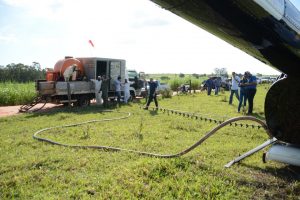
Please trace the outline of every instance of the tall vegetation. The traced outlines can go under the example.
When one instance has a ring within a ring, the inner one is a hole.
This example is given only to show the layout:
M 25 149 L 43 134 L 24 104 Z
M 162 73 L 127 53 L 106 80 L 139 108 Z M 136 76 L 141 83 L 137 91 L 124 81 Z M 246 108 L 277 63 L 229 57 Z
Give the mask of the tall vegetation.
M 17 64 L 12 63 L 5 66 L 0 66 L 0 82 L 17 82 L 19 83 L 30 82 L 34 81 L 38 79 L 44 79 L 45 77 L 46 71 L 45 69 L 41 69 L 39 64 L 34 64 L 30 66 L 22 64 L 21 63 Z
M 27 83 L 11 83 L 8 82 L 4 83 L 0 83 L 0 106 L 18 105 L 27 103 L 32 101 L 33 99 L 36 95 L 34 84 L 33 82 Z
M 198 90 L 200 88 L 201 82 L 199 79 L 194 78 L 192 79 L 191 80 L 191 88 L 195 93 L 195 90 Z
M 178 91 L 178 89 L 181 84 L 182 84 L 183 80 L 179 78 L 176 77 L 174 78 L 169 81 L 169 83 L 171 90 L 179 92 Z

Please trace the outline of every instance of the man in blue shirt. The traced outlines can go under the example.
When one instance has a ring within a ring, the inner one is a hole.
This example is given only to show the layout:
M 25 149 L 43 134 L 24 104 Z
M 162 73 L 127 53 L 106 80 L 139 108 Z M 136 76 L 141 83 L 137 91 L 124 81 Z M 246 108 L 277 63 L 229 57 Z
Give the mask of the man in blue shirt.
M 120 103 L 121 95 L 121 78 L 122 77 L 118 76 L 117 80 L 114 81 L 115 91 L 116 97 L 117 95 L 117 99 L 118 105 Z
M 150 78 L 149 89 L 149 97 L 145 108 L 143 109 L 148 109 L 149 106 L 153 99 L 154 99 L 154 100 L 156 107 L 157 108 L 158 108 L 158 104 L 156 96 L 157 83 L 153 81 L 153 78 Z
M 210 95 L 211 93 L 211 91 L 214 85 L 214 83 L 212 79 L 212 77 L 209 77 L 208 81 L 207 79 L 205 83 L 207 87 L 207 95 Z
M 252 114 L 253 108 L 253 100 L 256 93 L 256 88 L 257 84 L 256 77 L 252 75 L 249 71 L 246 71 L 245 74 L 245 76 L 247 79 L 248 80 L 247 83 L 245 83 L 247 94 L 248 105 L 249 105 L 248 109 L 248 113 L 247 113 L 248 115 Z
M 221 79 L 222 78 L 218 77 L 214 80 L 215 90 L 215 95 L 219 95 L 218 94 L 220 90 L 221 83 Z

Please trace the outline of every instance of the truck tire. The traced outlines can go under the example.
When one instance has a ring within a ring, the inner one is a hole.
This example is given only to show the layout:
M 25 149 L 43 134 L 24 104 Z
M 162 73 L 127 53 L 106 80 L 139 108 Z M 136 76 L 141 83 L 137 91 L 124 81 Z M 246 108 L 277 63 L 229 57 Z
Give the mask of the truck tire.
M 90 98 L 86 95 L 81 95 L 77 100 L 77 105 L 80 107 L 85 107 L 90 105 Z
M 130 91 L 130 97 L 128 101 L 130 102 L 134 101 L 132 100 L 135 99 L 136 95 L 135 95 L 134 91 Z

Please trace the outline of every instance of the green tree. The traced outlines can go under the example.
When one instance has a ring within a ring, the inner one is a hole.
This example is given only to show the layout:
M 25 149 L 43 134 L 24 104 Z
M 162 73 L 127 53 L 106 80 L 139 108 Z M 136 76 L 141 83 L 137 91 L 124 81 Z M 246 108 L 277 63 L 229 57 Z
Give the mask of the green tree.
M 200 75 L 195 73 L 194 73 L 191 75 L 197 79 L 201 76 Z
M 181 73 L 179 75 L 180 78 L 184 78 L 185 76 L 185 74 Z
M 227 69 L 225 68 L 215 68 L 214 70 L 216 75 L 219 76 L 229 77 L 228 76 Z
M 163 81 L 167 81 L 170 80 L 170 77 L 166 76 L 162 76 L 159 78 Z
M 45 69 L 41 69 L 40 65 L 34 65 L 30 66 L 20 63 L 16 64 L 13 63 L 6 65 L 6 67 L 0 66 L 0 81 L 3 82 L 30 82 L 34 81 L 38 79 L 45 79 L 46 71 Z

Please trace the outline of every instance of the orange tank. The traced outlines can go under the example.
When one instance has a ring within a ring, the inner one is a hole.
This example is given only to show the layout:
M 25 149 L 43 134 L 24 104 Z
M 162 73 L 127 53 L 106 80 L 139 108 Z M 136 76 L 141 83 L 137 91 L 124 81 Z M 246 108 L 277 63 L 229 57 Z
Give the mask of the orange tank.
M 59 76 L 62 76 L 67 67 L 72 66 L 70 65 L 76 64 L 77 66 L 78 74 L 82 76 L 84 75 L 84 68 L 82 63 L 77 59 L 71 57 L 67 57 L 64 59 L 60 60 L 55 64 L 53 72 L 59 74 Z

